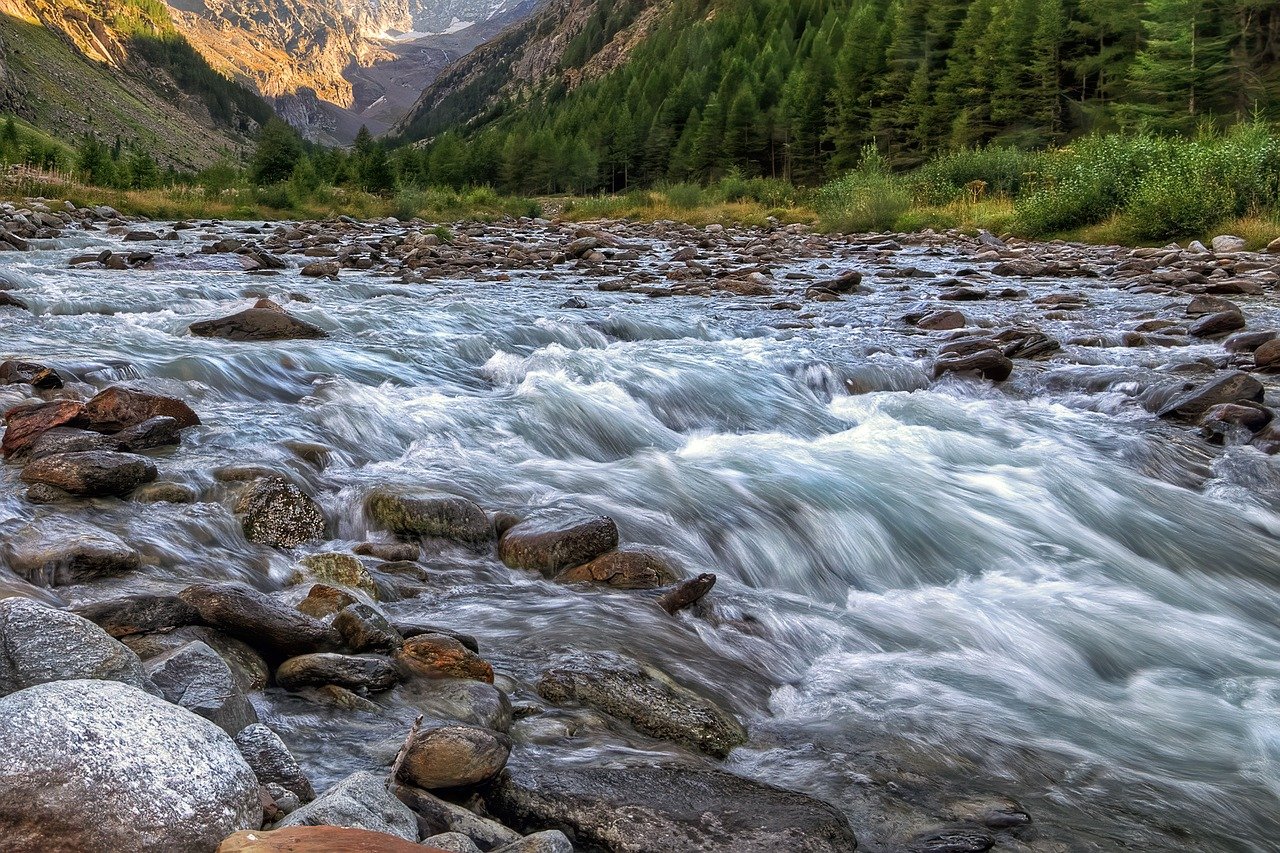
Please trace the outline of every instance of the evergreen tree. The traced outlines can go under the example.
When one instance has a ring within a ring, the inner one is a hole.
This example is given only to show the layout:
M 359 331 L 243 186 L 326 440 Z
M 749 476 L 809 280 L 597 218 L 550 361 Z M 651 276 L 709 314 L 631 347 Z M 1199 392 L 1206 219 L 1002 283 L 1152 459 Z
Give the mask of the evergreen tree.
M 289 179 L 303 153 L 301 141 L 295 131 L 283 121 L 274 117 L 265 124 L 259 134 L 258 143 L 252 159 L 251 170 L 252 181 L 260 187 L 282 182 Z
M 127 166 L 129 177 L 129 185 L 135 189 L 149 189 L 160 185 L 160 172 L 156 162 L 146 150 L 140 146 L 135 146 L 130 149 Z
M 1142 95 L 1141 101 L 1128 105 L 1127 111 L 1130 115 L 1154 119 L 1165 129 L 1191 130 L 1210 102 L 1221 92 L 1216 87 L 1228 65 L 1229 49 L 1226 40 L 1217 34 L 1213 25 L 1213 11 L 1206 0 L 1148 0 L 1149 19 L 1144 22 L 1147 38 L 1133 65 L 1131 79 L 1134 90 Z

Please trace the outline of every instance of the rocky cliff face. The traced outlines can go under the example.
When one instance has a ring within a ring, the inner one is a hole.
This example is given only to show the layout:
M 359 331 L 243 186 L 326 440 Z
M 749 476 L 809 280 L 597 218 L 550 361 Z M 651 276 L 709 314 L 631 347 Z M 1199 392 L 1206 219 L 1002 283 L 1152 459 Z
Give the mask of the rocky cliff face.
M 146 144 L 164 161 L 183 168 L 202 166 L 246 147 L 258 124 L 270 115 L 270 108 L 253 94 L 215 75 L 179 36 L 164 9 L 134 0 L 0 0 L 0 109 L 13 112 L 66 139 L 90 131 L 105 137 Z M 163 49 L 147 50 L 149 44 Z
M 433 135 L 445 127 L 464 123 L 482 113 L 496 101 L 557 81 L 572 89 L 585 80 L 596 79 L 621 65 L 663 14 L 670 10 L 674 0 L 644 0 L 636 16 L 583 59 L 565 63 L 566 52 L 590 22 L 598 4 L 595 0 L 550 0 L 515 25 L 444 70 L 391 132 L 394 136 L 414 140 Z

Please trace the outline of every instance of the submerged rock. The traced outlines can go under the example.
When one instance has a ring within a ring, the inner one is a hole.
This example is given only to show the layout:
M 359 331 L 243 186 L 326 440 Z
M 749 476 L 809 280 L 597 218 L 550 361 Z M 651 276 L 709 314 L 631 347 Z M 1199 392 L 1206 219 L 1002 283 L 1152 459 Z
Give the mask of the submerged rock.
M 114 534 L 90 529 L 78 529 L 67 521 L 50 521 L 38 526 L 27 526 L 18 531 L 10 540 L 6 550 L 10 569 L 19 576 L 36 586 L 61 586 L 89 581 L 99 578 L 124 574 L 137 570 L 142 563 L 139 553 Z
M 537 685 L 538 693 L 550 701 L 559 703 L 576 701 L 628 722 L 639 731 L 650 736 L 679 743 L 721 758 L 726 757 L 733 748 L 746 742 L 747 732 L 734 716 L 714 703 L 677 684 L 658 670 L 618 655 L 603 653 L 570 660 L 546 671 Z
M 482 792 L 486 809 L 507 824 L 526 831 L 556 826 L 570 832 L 581 847 L 606 849 L 615 853 L 653 853 L 657 851 L 698 851 L 702 853 L 776 853 L 793 850 L 808 853 L 852 853 L 858 842 L 844 817 L 833 806 L 810 797 L 718 771 L 679 767 L 630 766 L 618 768 L 581 768 L 562 770 L 539 770 L 526 767 L 510 768 Z
M 510 754 L 511 742 L 504 734 L 475 726 L 446 725 L 414 731 L 406 742 L 397 773 L 397 781 L 427 790 L 473 786 L 496 776 L 504 767 Z
M 511 568 L 539 571 L 549 576 L 586 563 L 615 549 L 618 544 L 618 530 L 613 520 L 606 516 L 569 515 L 544 515 L 520 521 L 505 532 L 499 542 L 499 558 Z
M 0 698 L 0 823 L 5 853 L 47 853 L 56 849 L 84 853 L 168 853 L 172 851 L 212 851 L 230 832 L 259 827 L 262 817 L 257 780 L 227 733 L 191 712 L 129 686 L 109 681 L 73 680 L 40 685 Z
M 411 538 L 436 537 L 473 544 L 488 541 L 493 537 L 492 527 L 486 514 L 477 504 L 463 497 L 439 493 L 408 494 L 386 489 L 377 489 L 366 498 L 365 509 L 368 516 L 375 524 L 398 535 Z
M 565 583 L 584 582 L 601 584 L 621 589 L 651 589 L 677 583 L 684 575 L 662 552 L 656 549 L 640 546 L 624 546 L 594 559 L 582 565 L 565 570 L 555 577 L 557 581 Z

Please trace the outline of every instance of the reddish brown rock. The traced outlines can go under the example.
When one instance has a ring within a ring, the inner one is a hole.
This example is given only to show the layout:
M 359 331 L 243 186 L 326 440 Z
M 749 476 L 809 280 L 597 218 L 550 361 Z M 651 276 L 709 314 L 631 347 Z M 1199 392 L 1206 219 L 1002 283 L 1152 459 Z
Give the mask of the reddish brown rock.
M 568 569 L 556 576 L 555 580 L 564 583 L 584 582 L 601 584 L 621 589 L 651 589 L 677 583 L 683 576 L 682 572 L 657 550 L 640 546 L 624 546 L 579 566 Z
M 455 677 L 477 680 L 492 684 L 494 680 L 493 669 L 491 665 L 454 638 L 438 634 L 423 634 L 408 638 L 395 656 L 398 663 L 411 673 L 431 678 Z
M 566 569 L 586 563 L 615 549 L 618 543 L 618 532 L 615 522 L 606 516 L 568 515 L 553 514 L 526 519 L 508 529 L 499 541 L 499 557 L 508 567 L 527 570 L 537 570 L 550 577 Z
M 1256 367 L 1260 370 L 1271 371 L 1280 370 L 1280 339 L 1273 339 L 1263 343 L 1254 350 L 1254 359 Z
M 83 404 L 75 401 L 64 400 L 47 403 L 22 406 L 9 410 L 5 416 L 6 429 L 3 440 L 0 446 L 6 459 L 14 455 L 28 450 L 45 431 L 70 423 L 77 419 L 83 411 Z
M 413 843 L 393 835 L 360 829 L 328 826 L 306 826 L 267 831 L 240 831 L 226 838 L 217 849 L 217 853 L 334 853 L 338 851 L 345 853 L 447 853 L 438 848 Z
M 114 433 L 142 423 L 156 417 L 172 417 L 181 429 L 198 425 L 202 422 L 194 411 L 185 403 L 178 399 L 119 386 L 113 386 L 102 391 L 85 404 L 81 420 L 86 427 L 99 432 Z

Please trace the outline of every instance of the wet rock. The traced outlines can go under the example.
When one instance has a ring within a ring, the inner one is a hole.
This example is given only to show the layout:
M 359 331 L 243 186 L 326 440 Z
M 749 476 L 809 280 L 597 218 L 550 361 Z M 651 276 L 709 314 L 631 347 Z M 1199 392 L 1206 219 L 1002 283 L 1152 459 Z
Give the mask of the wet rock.
M 60 375 L 53 369 L 38 363 L 10 359 L 0 363 L 0 384 L 28 384 L 39 390 L 52 390 L 62 388 L 64 383 Z
M 494 677 L 492 666 L 456 639 L 440 634 L 423 634 L 407 638 L 395 656 L 396 660 L 409 673 L 431 678 L 449 677 L 474 679 L 492 684 Z
M 70 427 L 56 427 L 46 431 L 38 436 L 27 451 L 27 458 L 33 460 L 57 454 L 95 450 L 116 450 L 120 449 L 114 438 L 97 432 Z
M 403 619 L 394 619 L 392 623 L 396 630 L 405 638 L 414 637 L 426 634 L 437 634 L 452 638 L 473 652 L 479 652 L 479 645 L 474 636 L 452 630 L 438 625 Z
M 176 596 L 152 594 L 138 594 L 90 604 L 75 610 L 78 615 L 95 623 L 113 637 L 119 638 L 136 634 L 170 630 L 180 627 L 197 624 L 200 617 L 196 610 Z
M 396 562 L 415 561 L 421 554 L 421 548 L 418 544 L 395 542 L 367 542 L 357 545 L 353 550 L 356 555 L 371 556 L 383 561 Z
M 333 620 L 332 625 L 341 635 L 349 648 L 357 652 L 378 651 L 391 651 L 399 647 L 403 642 L 403 638 L 382 613 L 370 606 L 362 603 L 354 603 L 343 608 Z
M 189 328 L 194 336 L 218 338 L 241 342 L 253 342 L 304 339 L 318 339 L 327 337 L 327 333 L 318 327 L 280 311 L 254 307 L 226 317 L 193 323 Z
M 1280 339 L 1271 339 L 1260 344 L 1254 351 L 1254 362 L 1257 369 L 1269 372 L 1280 370 Z
M 138 425 L 157 417 L 172 418 L 180 429 L 196 426 L 202 423 L 194 411 L 184 402 L 178 399 L 120 386 L 112 386 L 99 393 L 86 403 L 80 420 L 90 429 L 106 433 L 115 433 Z
M 703 573 L 694 578 L 687 580 L 660 596 L 657 603 L 672 616 L 679 611 L 695 604 L 703 598 L 713 588 L 717 578 L 715 574 L 709 573 Z
M 410 809 L 388 792 L 385 774 L 363 771 L 351 775 L 290 815 L 277 825 L 277 829 L 292 827 L 324 825 L 362 829 L 390 834 L 416 844 L 418 838 L 417 818 Z
M 983 288 L 968 286 L 958 286 L 945 289 L 939 293 L 939 299 L 946 301 L 974 301 L 986 299 L 989 295 L 988 291 Z
M 206 624 L 271 655 L 289 657 L 338 646 L 340 639 L 337 632 L 318 621 L 242 583 L 229 582 L 213 584 L 198 584 L 187 587 L 179 594 L 182 599 L 196 609 Z
M 6 430 L 0 447 L 6 459 L 29 449 L 41 435 L 52 429 L 69 424 L 76 420 L 83 410 L 83 404 L 70 400 L 61 400 L 52 402 L 17 407 L 5 413 Z
M 151 461 L 141 456 L 102 450 L 49 455 L 32 462 L 23 469 L 21 478 L 24 483 L 52 486 L 78 497 L 101 497 L 126 495 L 142 484 L 154 481 L 157 476 L 157 469 Z
M 0 308 L 8 307 L 26 311 L 30 310 L 27 304 L 19 298 L 6 291 L 0 291 Z
M 226 838 L 215 853 L 339 853 L 448 853 L 432 846 L 417 844 L 398 836 L 361 829 L 330 826 L 297 826 L 269 831 L 248 831 L 236 833 Z
M 134 651 L 145 661 L 175 650 L 191 642 L 202 642 L 217 652 L 231 670 L 241 690 L 246 693 L 266 688 L 270 680 L 270 670 L 264 659 L 250 646 L 207 626 L 193 625 L 144 634 L 132 634 L 122 637 L 121 641 Z
M 1225 335 L 1244 328 L 1246 324 L 1244 316 L 1239 311 L 1224 311 L 1203 316 L 1188 327 L 1188 333 L 1195 337 L 1215 337 Z
M 348 554 L 327 552 L 305 556 L 300 562 L 301 571 L 295 573 L 289 583 L 299 583 L 308 579 L 312 579 L 360 590 L 372 598 L 377 598 L 377 586 L 372 577 L 357 558 Z
M 606 516 L 564 515 L 545 515 L 524 520 L 507 530 L 499 541 L 499 557 L 510 568 L 539 571 L 548 576 L 553 576 L 564 570 L 584 564 L 616 548 L 618 544 L 618 531 L 615 522 Z
M 1274 413 L 1265 407 L 1258 404 L 1233 404 L 1219 404 L 1206 411 L 1202 419 L 1203 423 L 1208 424 L 1212 423 L 1230 426 L 1240 426 L 1252 432 L 1257 432 L 1269 424 L 1274 419 Z
M 580 847 L 607 849 L 616 853 L 650 853 L 661 850 L 696 850 L 700 853 L 775 853 L 794 850 L 810 853 L 849 853 L 857 847 L 856 839 L 843 816 L 834 807 L 813 798 L 714 770 L 674 767 L 631 766 L 627 767 L 554 770 L 509 767 L 483 794 L 485 808 L 508 825 L 527 830 L 557 826 L 571 833 Z
M 158 503 L 191 504 L 198 500 L 198 496 L 194 489 L 182 484 L 171 482 L 153 482 L 139 487 L 130 496 L 131 500 L 141 503 Z
M 708 700 L 677 684 L 657 669 L 611 653 L 602 653 L 568 660 L 546 671 L 536 686 L 539 695 L 551 702 L 580 702 L 629 723 L 639 731 L 652 737 L 679 743 L 721 758 L 726 757 L 733 748 L 747 742 L 747 732 L 732 714 Z
M 160 853 L 177 850 L 212 850 L 232 831 L 259 827 L 262 817 L 257 780 L 226 733 L 191 712 L 129 686 L 111 681 L 73 680 L 40 685 L 0 698 L 0 756 L 0 826 L 4 826 L 4 849 L 9 853 L 47 853 L 53 851 Z
M 1235 353 L 1254 352 L 1261 346 L 1269 341 L 1275 340 L 1278 332 L 1267 330 L 1269 331 L 1243 332 L 1231 335 L 1223 342 L 1223 346 L 1226 351 Z
M 274 476 L 258 479 L 241 495 L 236 507 L 246 539 L 256 543 L 276 547 L 294 547 L 325 537 L 326 521 L 319 505 L 296 486 L 283 478 Z
M 963 328 L 967 325 L 967 320 L 961 312 L 952 310 L 945 310 L 928 313 L 913 322 L 917 327 L 925 330 L 938 331 L 953 330 Z
M 773 292 L 773 288 L 762 281 L 750 279 L 723 279 L 716 282 L 713 286 L 715 290 L 741 296 L 770 296 Z
M 512 724 L 512 706 L 507 694 L 492 685 L 478 680 L 454 678 L 435 678 L 431 679 L 412 679 L 396 688 L 394 698 L 397 702 L 413 707 L 433 719 L 450 720 L 474 725 L 500 732 L 508 732 Z
M 141 688 L 149 685 L 142 663 L 136 654 L 93 623 L 73 613 L 55 609 L 28 599 L 17 597 L 0 600 L 0 696 L 46 682 L 79 679 L 111 680 Z
M 257 714 L 242 691 L 226 662 L 211 648 L 202 642 L 196 641 L 147 661 L 146 670 L 152 681 L 167 700 L 209 720 L 233 737 L 247 726 L 258 722 Z
M 1214 406 L 1225 403 L 1258 402 L 1263 398 L 1264 388 L 1258 380 L 1246 373 L 1236 371 L 1226 373 L 1204 383 L 1198 387 L 1175 398 L 1158 411 L 1159 418 L 1195 419 Z
M 326 277 L 337 279 L 340 271 L 340 265 L 336 262 L 317 261 L 306 265 L 301 270 L 301 275 L 305 277 L 312 277 L 317 278 Z
M 393 787 L 393 793 L 418 816 L 420 826 L 424 827 L 424 834 L 451 832 L 462 834 L 489 851 L 520 841 L 520 834 L 496 821 L 487 818 L 440 798 L 429 792 L 412 786 L 401 784 Z
M 985 379 L 995 382 L 1002 382 L 1008 378 L 1013 368 L 1013 362 L 998 349 L 984 349 L 968 354 L 945 353 L 935 360 L 932 373 L 936 379 L 948 373 L 975 373 Z
M 128 452 L 137 452 L 145 450 L 178 445 L 181 441 L 181 428 L 178 421 L 173 418 L 165 416 L 158 416 L 146 420 L 125 429 L 111 436 L 118 449 Z
M 359 602 L 357 598 L 351 591 L 321 583 L 311 584 L 306 594 L 296 605 L 296 609 L 305 614 L 319 619 L 323 619 L 336 614 L 346 607 Z
M 255 723 L 245 727 L 233 738 L 242 755 L 262 785 L 278 785 L 297 796 L 303 804 L 316 798 L 313 786 L 290 751 L 277 734 L 267 726 L 260 723 Z
M 376 692 L 388 689 L 401 679 L 398 670 L 389 659 L 373 656 L 357 656 L 332 653 L 312 653 L 291 658 L 283 662 L 276 671 L 276 682 L 285 689 L 295 689 L 332 684 L 352 690 L 362 690 Z
M 988 833 L 977 830 L 960 828 L 938 831 L 922 835 L 908 841 L 904 847 L 906 853 L 984 853 L 995 845 L 995 838 Z
M 1193 317 L 1201 317 L 1206 315 L 1227 312 L 1242 313 L 1238 305 L 1230 300 L 1221 297 L 1208 294 L 1200 294 L 1192 298 L 1186 309 L 1186 315 Z
M 556 576 L 555 580 L 564 583 L 584 582 L 601 584 L 621 589 L 651 589 L 676 583 L 683 577 L 683 573 L 659 550 L 642 546 L 624 546 L 579 566 L 568 569 Z
M 510 753 L 511 743 L 506 736 L 494 731 L 473 726 L 447 725 L 413 731 L 405 745 L 397 773 L 397 781 L 427 790 L 446 789 L 473 786 L 495 777 L 505 766 Z
M 384 529 L 404 537 L 436 537 L 473 544 L 489 541 L 493 535 L 488 517 L 476 503 L 458 496 L 439 493 L 408 494 L 387 489 L 376 489 L 366 498 L 365 511 L 371 521 Z
M 136 551 L 111 533 L 79 529 L 68 522 L 50 522 L 39 526 L 24 527 L 11 538 L 6 549 L 11 571 L 36 586 L 61 586 L 129 573 L 141 567 L 141 557 Z

